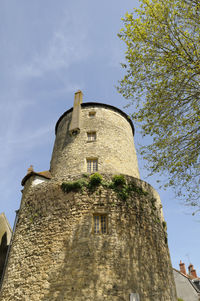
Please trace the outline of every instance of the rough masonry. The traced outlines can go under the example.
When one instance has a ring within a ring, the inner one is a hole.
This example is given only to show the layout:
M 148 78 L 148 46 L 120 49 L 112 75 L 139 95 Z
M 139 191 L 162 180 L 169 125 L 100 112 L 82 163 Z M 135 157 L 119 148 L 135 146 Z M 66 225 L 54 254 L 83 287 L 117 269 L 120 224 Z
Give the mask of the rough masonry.
M 138 295 L 141 301 L 176 301 L 176 295 L 167 241 L 166 225 L 164 221 L 160 199 L 156 191 L 147 183 L 139 179 L 137 160 L 133 139 L 134 128 L 128 117 L 118 109 L 104 104 L 86 103 L 81 105 L 80 124 L 80 131 L 73 133 L 69 131 L 72 114 L 72 108 L 63 114 L 56 125 L 56 138 L 51 162 L 50 173 L 36 173 L 32 170 L 23 180 L 24 189 L 16 228 L 0 295 L 0 300 L 49 301 L 112 301 L 129 301 L 131 296 Z M 101 183 L 93 187 L 89 186 L 93 172 L 98 172 L 102 177 Z M 71 191 L 63 191 L 62 183 L 67 183 L 74 187 Z M 116 175 L 123 175 L 118 178 L 124 180 L 123 184 L 112 184 Z M 95 168 L 90 173 L 87 168 Z

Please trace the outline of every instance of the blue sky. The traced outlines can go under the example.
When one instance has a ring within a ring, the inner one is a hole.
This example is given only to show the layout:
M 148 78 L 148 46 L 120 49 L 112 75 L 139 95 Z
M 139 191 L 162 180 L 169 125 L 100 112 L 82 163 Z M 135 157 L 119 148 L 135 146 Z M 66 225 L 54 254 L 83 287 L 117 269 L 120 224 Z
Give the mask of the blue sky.
M 0 70 L 0 102 L 1 106 L 0 115 L 0 179 L 0 212 L 4 212 L 12 226 L 15 218 L 15 211 L 19 208 L 21 196 L 21 181 L 31 163 L 36 171 L 48 170 L 54 141 L 54 127 L 61 114 L 73 105 L 74 92 L 80 88 L 84 94 L 84 102 L 93 101 L 107 103 L 118 107 L 128 113 L 133 108 L 125 109 L 126 101 L 117 91 L 115 87 L 124 74 L 119 63 L 124 61 L 125 45 L 118 39 L 117 34 L 123 25 L 121 18 L 139 4 L 137 0 L 100 0 L 78 0 L 74 1 L 58 0 L 36 0 L 32 1 L 22 0 L 0 0 Z M 200 221 L 200 216 L 192 217 L 190 208 L 181 205 L 170 190 L 165 191 L 158 189 L 156 181 L 159 177 L 146 178 L 143 159 L 139 157 L 139 162 L 141 178 L 148 182 L 158 190 L 163 204 L 164 215 L 168 225 L 169 247 L 173 265 L 176 269 L 181 258 L 188 266 L 191 261 L 200 275 L 199 239 Z M 142 138 L 136 125 L 135 143 L 137 148 L 139 143 L 148 142 Z

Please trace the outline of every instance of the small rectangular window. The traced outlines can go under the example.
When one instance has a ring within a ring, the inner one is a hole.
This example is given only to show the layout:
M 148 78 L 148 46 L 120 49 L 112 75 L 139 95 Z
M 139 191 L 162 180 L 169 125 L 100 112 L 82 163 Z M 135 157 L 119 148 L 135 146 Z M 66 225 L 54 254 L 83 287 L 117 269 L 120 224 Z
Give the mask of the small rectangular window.
M 96 112 L 94 111 L 90 111 L 89 113 L 89 117 L 94 117 L 96 114 Z
M 94 233 L 97 234 L 106 234 L 107 232 L 107 215 L 103 214 L 105 215 L 94 215 Z
M 96 132 L 89 132 L 87 133 L 88 141 L 96 141 Z
M 94 172 L 98 171 L 98 159 L 87 159 L 87 172 L 91 173 Z

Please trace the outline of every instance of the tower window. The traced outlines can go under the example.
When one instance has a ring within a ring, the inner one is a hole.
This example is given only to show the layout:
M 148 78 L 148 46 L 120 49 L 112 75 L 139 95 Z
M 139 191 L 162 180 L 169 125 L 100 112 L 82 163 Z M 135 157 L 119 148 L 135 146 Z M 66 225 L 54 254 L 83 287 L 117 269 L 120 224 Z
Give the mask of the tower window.
M 103 214 L 105 215 L 100 214 L 98 215 L 94 215 L 93 220 L 94 218 L 94 233 L 97 234 L 106 234 L 107 232 L 107 215 Z
M 88 141 L 96 141 L 96 132 L 89 132 L 87 133 Z
M 87 172 L 91 173 L 94 172 L 98 171 L 98 159 L 87 159 Z
M 95 117 L 96 113 L 95 111 L 90 111 L 89 113 L 89 117 Z

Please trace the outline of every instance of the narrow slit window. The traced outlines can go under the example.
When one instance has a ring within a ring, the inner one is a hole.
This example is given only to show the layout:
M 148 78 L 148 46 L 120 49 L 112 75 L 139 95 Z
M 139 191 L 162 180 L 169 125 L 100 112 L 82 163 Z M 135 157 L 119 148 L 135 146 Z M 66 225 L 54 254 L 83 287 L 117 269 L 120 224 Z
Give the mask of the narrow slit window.
M 96 141 L 96 132 L 88 132 L 87 135 L 88 141 Z
M 94 215 L 94 233 L 97 234 L 106 234 L 107 232 L 107 215 Z
M 87 171 L 88 173 L 97 172 L 98 170 L 98 159 L 87 159 Z

